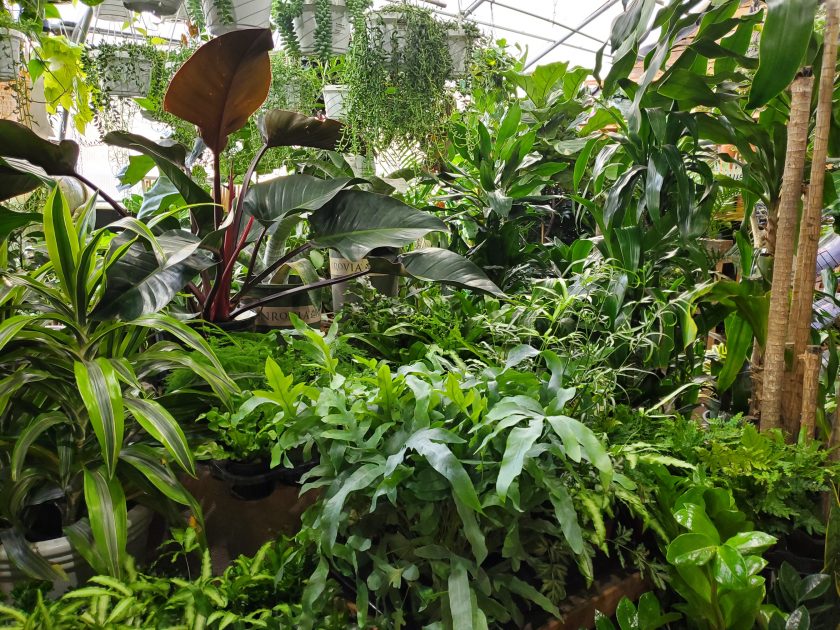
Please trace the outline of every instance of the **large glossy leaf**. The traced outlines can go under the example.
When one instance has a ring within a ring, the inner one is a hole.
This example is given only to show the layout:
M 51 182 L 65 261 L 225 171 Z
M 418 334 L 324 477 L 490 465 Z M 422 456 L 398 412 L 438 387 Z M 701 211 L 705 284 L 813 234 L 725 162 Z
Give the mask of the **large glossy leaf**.
M 95 361 L 75 361 L 74 366 L 75 380 L 88 414 L 90 422 L 102 450 L 102 458 L 109 476 L 113 476 L 124 437 L 124 413 L 122 393 L 116 372 L 107 359 L 100 358 Z
M 215 262 L 208 253 L 199 249 L 200 239 L 185 231 L 166 232 L 157 238 L 157 243 L 165 253 L 165 259 L 161 262 L 144 241 L 137 241 L 124 251 L 119 259 L 110 265 L 106 273 L 106 290 L 91 317 L 100 320 L 116 318 L 128 321 L 144 315 L 157 312 L 167 306 L 176 295 L 202 271 L 213 266 Z
M 117 478 L 113 478 L 102 468 L 95 470 L 84 469 L 84 495 L 94 542 L 111 575 L 120 576 L 126 552 L 127 530 L 127 508 L 122 486 Z
M 722 392 L 727 390 L 734 382 L 745 362 L 752 345 L 753 333 L 749 323 L 737 313 L 732 313 L 724 320 L 726 339 L 726 357 L 723 365 L 718 375 L 718 389 Z
M 364 257 L 373 249 L 385 247 L 403 247 L 433 231 L 446 231 L 446 226 L 441 220 L 429 214 L 417 210 L 393 198 L 363 191 L 342 191 L 331 201 L 313 213 L 310 220 L 316 246 L 336 249 L 347 259 L 358 260 Z
M 666 555 L 668 562 L 677 566 L 685 565 L 694 566 L 700 566 L 705 564 L 711 560 L 716 552 L 717 546 L 713 540 L 703 534 L 693 533 L 686 533 L 679 536 L 672 541 L 668 546 Z
M 127 409 L 144 429 L 160 443 L 164 446 L 181 468 L 193 475 L 195 474 L 195 463 L 193 455 L 182 430 L 178 423 L 166 409 L 154 400 L 127 396 L 124 400 Z
M 199 48 L 177 72 L 170 83 L 164 99 L 164 110 L 198 126 L 202 139 L 216 155 L 226 147 L 229 134 L 241 128 L 267 97 L 271 81 L 270 62 L 268 52 L 274 47 L 270 29 L 243 29 L 230 32 L 211 40 Z
M 136 134 L 120 131 L 108 133 L 103 139 L 104 143 L 138 152 L 152 159 L 153 163 L 170 181 L 188 204 L 213 204 L 211 196 L 184 172 L 183 165 L 185 150 L 182 145 L 161 145 Z
M 75 175 L 79 151 L 78 143 L 68 140 L 55 143 L 42 138 L 29 128 L 19 123 L 9 120 L 0 120 L 0 153 L 3 157 L 23 159 L 41 168 L 49 175 Z
M 370 261 L 371 268 L 374 273 L 383 273 L 413 277 L 425 281 L 438 282 L 472 290 L 480 291 L 501 297 L 505 294 L 489 279 L 479 267 L 464 257 L 449 250 L 438 248 L 422 248 L 395 257 L 391 256 L 371 256 Z
M 331 179 L 323 179 L 301 174 L 295 174 L 276 178 L 250 186 L 244 201 L 244 211 L 265 225 L 281 220 L 292 211 L 299 210 L 315 211 L 330 201 L 342 190 L 351 184 L 363 181 L 347 177 Z
M 43 212 L 44 230 L 46 244 L 53 270 L 58 278 L 65 295 L 75 298 L 76 272 L 79 256 L 79 242 L 68 205 L 60 190 L 56 185 L 50 193 L 45 203 Z
M 748 107 L 758 107 L 765 105 L 775 96 L 786 89 L 800 69 L 814 29 L 814 23 L 817 0 L 767 0 L 768 9 L 759 46 L 759 66 L 751 84 Z
M 337 120 L 309 117 L 296 112 L 276 109 L 267 112 L 259 118 L 257 125 L 265 144 L 269 148 L 284 146 L 297 146 L 331 150 L 336 150 L 344 132 L 344 125 Z

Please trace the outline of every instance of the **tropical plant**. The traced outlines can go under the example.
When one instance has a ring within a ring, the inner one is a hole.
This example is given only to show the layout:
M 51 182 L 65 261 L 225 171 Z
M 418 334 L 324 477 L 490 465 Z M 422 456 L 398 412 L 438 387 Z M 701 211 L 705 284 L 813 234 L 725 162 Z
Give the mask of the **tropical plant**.
M 638 608 L 626 597 L 622 598 L 617 607 L 615 616 L 618 623 L 619 630 L 655 630 L 675 621 L 679 621 L 683 617 L 678 613 L 671 613 L 663 614 L 658 600 L 655 594 L 651 592 L 646 592 L 639 599 Z M 596 615 L 595 630 L 615 630 L 615 625 L 604 615 L 599 612 Z
M 164 67 L 165 54 L 149 42 L 137 43 L 132 42 L 113 44 L 106 42 L 101 42 L 85 50 L 84 62 L 84 71 L 92 91 L 93 103 L 98 110 L 106 109 L 111 103 L 111 99 L 122 96 L 143 98 L 160 89 L 162 83 L 165 87 Z
M 380 153 L 395 145 L 397 149 L 419 150 L 431 159 L 445 140 L 447 122 L 454 103 L 445 86 L 452 64 L 449 54 L 445 27 L 433 17 L 430 10 L 408 4 L 390 4 L 367 15 L 367 28 L 357 28 L 347 60 L 346 81 L 349 87 L 345 103 L 350 145 L 354 153 L 371 152 Z
M 317 599 L 327 574 L 345 575 L 355 594 L 361 625 L 372 610 L 384 614 L 396 628 L 440 621 L 459 629 L 509 621 L 521 625 L 526 614 L 558 614 L 555 603 L 533 585 L 531 571 L 546 577 L 547 593 L 563 593 L 544 567 L 551 557 L 535 549 L 557 544 L 561 551 L 559 562 L 578 568 L 569 579 L 582 583 L 592 580 L 594 555 L 610 547 L 604 519 L 626 509 L 663 538 L 665 532 L 628 485 L 622 458 L 611 456 L 603 442 L 584 424 L 566 414 L 573 413 L 576 390 L 566 387 L 566 363 L 548 350 L 541 355 L 551 371 L 543 376 L 515 370 L 531 353 L 513 352 L 504 368 L 488 368 L 479 375 L 441 373 L 439 363 L 416 363 L 392 373 L 386 363 L 366 362 L 375 376 L 359 378 L 333 377 L 330 387 L 321 389 L 316 401 L 281 394 L 282 399 L 298 402 L 289 408 L 282 439 L 287 444 L 314 443 L 320 454 L 320 464 L 305 476 L 303 490 L 323 487 L 324 497 L 304 514 L 300 538 L 317 546 L 321 560 L 307 587 L 308 598 Z M 277 372 L 283 392 L 306 387 Z M 633 461 L 639 470 L 653 464 L 643 452 Z M 328 369 L 329 359 L 326 354 L 321 363 Z
M 294 19 L 302 17 L 304 9 L 304 0 L 272 0 L 271 14 L 273 23 L 280 33 L 286 49 L 296 58 L 302 54 L 299 38 L 294 26 Z M 333 48 L 333 7 L 336 3 L 332 0 L 315 0 L 314 5 L 315 35 L 315 51 L 317 55 L 323 62 L 327 62 L 335 54 Z M 346 5 L 348 25 L 352 28 L 363 23 L 364 12 L 371 4 L 371 0 L 347 0 L 341 3 Z
M 221 575 L 213 575 L 208 551 L 204 552 L 199 573 L 193 577 L 183 578 L 145 573 L 128 564 L 125 575 L 118 580 L 106 575 L 94 576 L 86 585 L 71 591 L 54 601 L 49 601 L 39 592 L 28 609 L 0 605 L 1 626 L 26 630 L 48 627 L 58 630 L 93 629 L 107 627 L 132 628 L 173 627 L 220 630 L 231 627 L 244 629 L 274 627 L 293 627 L 304 609 L 301 597 L 303 580 L 311 568 L 311 559 L 293 542 L 283 540 L 264 544 L 254 556 L 236 558 Z M 337 630 L 347 628 L 349 612 L 337 606 L 332 596 L 317 602 L 307 602 L 307 607 L 320 613 L 319 628 Z M 338 595 L 338 586 L 330 581 L 329 593 Z
M 220 400 L 227 402 L 235 389 L 205 342 L 194 331 L 168 315 L 138 312 L 134 318 L 118 320 L 106 316 L 115 278 L 105 280 L 106 269 L 122 262 L 136 275 L 138 267 L 132 263 L 129 245 L 136 238 L 145 239 L 164 262 L 170 244 L 166 236 L 155 238 L 146 226 L 130 218 L 111 227 L 124 232 L 118 236 L 106 228 L 92 230 L 95 195 L 75 220 L 57 186 L 50 193 L 43 209 L 44 236 L 50 262 L 30 272 L 3 273 L 2 307 L 4 318 L 0 326 L 2 398 L 2 498 L 0 539 L 9 558 L 28 575 L 52 581 L 61 575 L 29 546 L 26 539 L 35 525 L 44 529 L 44 507 L 54 506 L 58 524 L 84 559 L 99 572 L 120 575 L 125 557 L 127 501 L 146 503 L 171 515 L 171 501 L 186 507 L 200 520 L 200 508 L 176 478 L 170 464 L 194 475 L 194 457 L 178 423 L 154 397 L 154 382 L 168 369 L 188 366 L 210 383 Z M 201 352 L 207 363 L 194 362 L 183 349 Z M 164 332 L 170 340 L 156 338 Z
M 768 630 L 787 630 L 787 628 L 805 628 L 815 630 L 822 628 L 830 629 L 833 623 L 832 615 L 837 609 L 837 602 L 831 591 L 832 579 L 830 575 L 823 573 L 801 576 L 789 563 L 784 562 L 777 573 L 771 594 L 774 605 L 770 604 L 762 607 L 762 616 L 769 619 Z
M 666 558 L 673 568 L 672 587 L 686 602 L 675 606 L 683 612 L 688 623 L 693 627 L 705 630 L 751 630 L 756 622 L 765 594 L 765 579 L 758 574 L 767 564 L 760 554 L 777 542 L 774 537 L 759 531 L 753 531 L 745 515 L 736 508 L 730 492 L 720 489 L 696 487 L 688 491 L 677 503 L 674 518 L 687 532 L 679 535 L 668 544 Z
M 39 44 L 34 50 L 33 57 L 29 63 L 29 72 L 33 82 L 43 79 L 46 110 L 51 114 L 57 113 L 59 107 L 72 114 L 74 125 L 79 133 L 83 133 L 88 123 L 92 122 L 94 110 L 91 106 L 91 95 L 84 70 L 83 61 L 84 46 L 70 41 L 63 35 L 48 35 L 40 38 Z

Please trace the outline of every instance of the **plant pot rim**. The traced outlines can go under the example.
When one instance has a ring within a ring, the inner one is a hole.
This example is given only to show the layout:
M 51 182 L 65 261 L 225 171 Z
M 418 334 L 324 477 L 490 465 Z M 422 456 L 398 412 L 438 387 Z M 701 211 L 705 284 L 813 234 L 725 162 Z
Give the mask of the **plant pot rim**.
M 304 8 L 311 7 L 317 7 L 318 3 L 318 0 L 304 0 L 302 5 Z M 331 6 L 346 6 L 346 0 L 328 0 Z
M 66 536 L 61 536 L 56 538 L 30 543 L 31 547 L 39 554 L 48 558 L 54 557 L 60 554 L 76 553 Z M 137 504 L 128 511 L 128 534 L 135 533 L 143 530 L 152 520 L 154 513 L 151 509 L 141 504 Z M 0 543 L 0 563 L 11 564 L 4 547 Z M 17 571 L 16 567 L 12 570 Z
M 20 30 L 8 27 L 0 27 L 0 35 L 5 35 L 9 37 L 16 38 L 24 40 L 28 39 L 26 33 Z

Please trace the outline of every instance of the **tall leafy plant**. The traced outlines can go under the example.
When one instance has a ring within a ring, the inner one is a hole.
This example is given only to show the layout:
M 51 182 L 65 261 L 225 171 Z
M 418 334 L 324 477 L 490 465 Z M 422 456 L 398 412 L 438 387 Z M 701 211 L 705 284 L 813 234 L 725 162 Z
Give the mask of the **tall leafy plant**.
M 79 552 L 96 570 L 119 576 L 126 555 L 127 500 L 148 502 L 166 512 L 170 501 L 185 506 L 200 519 L 200 508 L 179 482 L 171 465 L 194 475 L 194 457 L 177 420 L 152 396 L 154 379 L 169 368 L 188 367 L 205 379 L 224 402 L 237 387 L 228 379 L 209 347 L 195 332 L 169 315 L 141 313 L 132 318 L 117 320 L 102 316 L 109 309 L 106 270 L 129 254 L 130 239 L 146 239 L 158 255 L 165 258 L 166 238 L 156 239 L 144 225 L 131 218 L 112 226 L 125 232 L 116 238 L 108 229 L 91 230 L 95 197 L 75 221 L 58 187 L 50 192 L 43 210 L 44 235 L 50 262 L 30 273 L 2 274 L 6 288 L 0 300 L 5 316 L 0 326 L 2 401 L 0 408 L 3 466 L 0 499 L 0 539 L 10 559 L 29 575 L 43 579 L 56 579 L 61 573 L 33 551 L 25 539 L 42 503 L 58 505 L 61 527 Z M 199 352 L 205 361 L 197 363 L 183 349 Z M 164 331 L 170 340 L 156 339 Z

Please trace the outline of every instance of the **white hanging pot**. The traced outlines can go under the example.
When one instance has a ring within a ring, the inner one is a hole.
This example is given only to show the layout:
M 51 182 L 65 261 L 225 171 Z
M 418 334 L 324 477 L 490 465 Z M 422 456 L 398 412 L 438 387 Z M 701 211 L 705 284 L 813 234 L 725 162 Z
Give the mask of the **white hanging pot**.
M 407 30 L 404 18 L 402 13 L 390 11 L 385 11 L 380 13 L 375 13 L 370 16 L 367 22 L 368 30 L 371 31 L 371 36 L 373 41 L 378 41 L 378 36 L 375 31 L 381 30 L 381 38 L 383 55 L 386 61 L 389 61 L 394 53 L 395 46 L 398 48 L 403 46 L 406 39 Z
M 170 16 L 176 14 L 181 5 L 183 0 L 123 0 L 124 6 L 131 11 L 142 12 L 149 12 L 159 17 Z
M 27 40 L 25 35 L 19 31 L 11 29 L 0 29 L 0 81 L 11 81 L 18 78 L 23 57 L 23 53 Z
M 345 103 L 346 96 L 349 90 L 348 85 L 325 85 L 323 91 L 325 106 L 325 110 L 327 118 L 338 120 L 343 120 L 346 114 Z
M 311 56 L 319 52 L 316 38 L 317 24 L 317 2 L 306 0 L 302 6 L 301 15 L 293 19 L 293 27 L 299 43 L 300 49 L 303 55 Z M 346 53 L 349 48 L 352 27 L 349 14 L 344 0 L 330 0 L 331 14 L 331 28 L 332 34 L 331 55 L 339 55 Z
M 64 581 L 55 581 L 50 596 L 57 596 L 72 587 L 80 585 L 93 574 L 92 570 L 82 558 L 75 552 L 66 536 L 32 543 L 32 548 L 50 564 L 57 565 L 63 569 L 68 579 Z M 152 511 L 145 507 L 138 505 L 128 511 L 127 552 L 141 560 L 146 550 L 149 528 L 153 515 Z M 9 595 L 14 587 L 28 578 L 11 563 L 4 548 L 0 545 L 0 594 Z
M 224 15 L 224 11 L 219 11 L 219 7 L 224 5 L 217 0 L 202 0 L 202 5 L 204 12 L 207 29 L 213 37 L 235 30 L 249 28 L 270 28 L 270 20 L 271 0 L 228 0 L 231 8 L 231 15 Z
M 105 91 L 113 96 L 126 98 L 141 97 L 148 95 L 151 85 L 152 68 L 153 64 L 150 59 L 143 57 L 131 56 L 125 51 L 117 50 L 105 66 L 102 78 L 102 86 Z
M 466 76 L 468 68 L 470 47 L 470 36 L 463 28 L 459 26 L 448 28 L 447 37 L 447 42 L 450 56 L 452 63 L 452 78 L 461 78 Z

